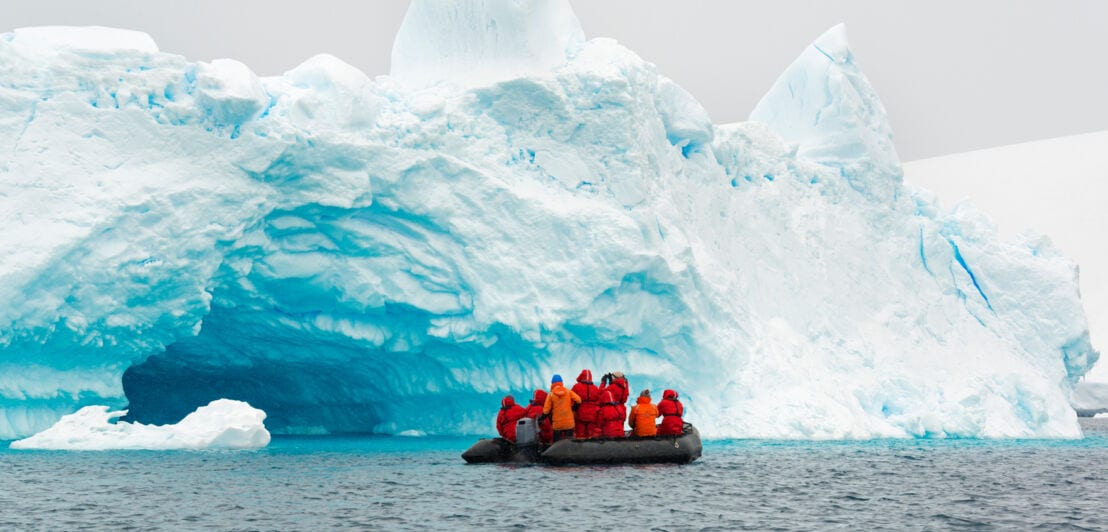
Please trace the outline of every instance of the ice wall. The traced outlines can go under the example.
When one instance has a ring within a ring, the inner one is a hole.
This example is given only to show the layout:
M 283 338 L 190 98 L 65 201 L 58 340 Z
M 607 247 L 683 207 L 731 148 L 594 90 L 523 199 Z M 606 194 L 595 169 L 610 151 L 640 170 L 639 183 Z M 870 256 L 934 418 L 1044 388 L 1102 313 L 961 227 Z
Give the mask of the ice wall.
M 131 420 L 168 424 L 218 396 L 244 400 L 268 413 L 268 428 L 278 432 L 402 431 L 488 433 L 501 393 L 527 394 L 555 373 L 625 371 L 634 387 L 680 389 L 692 419 L 706 435 L 817 438 L 936 436 L 1077 436 L 1080 430 L 1066 400 L 1072 384 L 1095 360 L 1076 286 L 1076 267 L 1043 242 L 1000 242 L 986 218 L 967 209 L 944 212 L 926 194 L 903 187 L 883 110 L 837 29 L 824 36 L 789 69 L 754 114 L 763 121 L 716 126 L 692 96 L 612 40 L 579 41 L 579 28 L 566 2 L 415 2 L 397 41 L 393 75 L 372 80 L 334 57 L 319 56 L 280 77 L 259 79 L 238 62 L 193 63 L 123 38 L 84 39 L 74 47 L 66 29 L 45 30 L 26 42 L 19 32 L 0 36 L 0 151 L 0 246 L 12 252 L 0 255 L 0 438 L 31 434 L 84 404 L 128 405 Z M 463 54 L 430 60 L 423 55 L 464 42 Z M 405 42 L 443 24 L 441 41 Z M 482 65 L 493 75 L 452 77 Z

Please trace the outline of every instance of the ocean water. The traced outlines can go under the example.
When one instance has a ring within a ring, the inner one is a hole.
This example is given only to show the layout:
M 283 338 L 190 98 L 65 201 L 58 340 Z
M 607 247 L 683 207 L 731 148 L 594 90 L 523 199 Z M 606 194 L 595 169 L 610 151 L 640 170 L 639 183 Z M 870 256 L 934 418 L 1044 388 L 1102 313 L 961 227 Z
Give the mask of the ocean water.
M 1108 529 L 1108 419 L 1081 420 L 1087 437 L 1077 441 L 887 440 L 860 442 L 787 442 L 750 440 L 706 442 L 703 458 L 690 465 L 577 467 L 467 465 L 458 455 L 474 441 L 469 438 L 328 437 L 276 437 L 268 448 L 256 451 L 128 452 L 57 452 L 0 450 L 0 530 L 153 530 L 292 530 L 515 529 L 524 528 L 700 530 L 725 529 L 918 529 L 983 528 Z

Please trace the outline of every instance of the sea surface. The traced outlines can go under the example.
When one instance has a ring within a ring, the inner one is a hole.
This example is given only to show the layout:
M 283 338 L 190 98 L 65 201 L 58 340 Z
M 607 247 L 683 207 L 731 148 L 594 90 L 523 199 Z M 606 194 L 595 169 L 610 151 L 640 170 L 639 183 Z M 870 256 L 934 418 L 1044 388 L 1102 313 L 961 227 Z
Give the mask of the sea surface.
M 0 530 L 303 530 L 364 529 L 369 530 L 576 529 L 617 530 L 847 529 L 851 530 L 985 528 L 1018 529 L 1108 529 L 1108 419 L 1084 419 L 1085 439 L 1072 441 L 888 440 L 857 442 L 789 442 L 754 440 L 706 442 L 703 458 L 690 465 L 577 467 L 466 465 L 459 455 L 474 441 L 470 438 L 332 437 L 278 437 L 264 450 L 167 452 L 131 451 L 87 452 L 15 451 L 0 442 Z

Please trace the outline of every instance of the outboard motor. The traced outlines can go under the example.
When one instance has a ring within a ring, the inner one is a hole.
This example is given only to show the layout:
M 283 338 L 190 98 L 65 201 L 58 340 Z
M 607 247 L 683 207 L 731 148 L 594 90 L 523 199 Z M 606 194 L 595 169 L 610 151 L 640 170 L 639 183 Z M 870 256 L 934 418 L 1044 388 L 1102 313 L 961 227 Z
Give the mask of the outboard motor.
M 534 419 L 525 417 L 517 421 L 516 430 L 516 445 L 521 447 L 526 446 L 532 446 L 536 444 L 538 440 L 538 429 Z

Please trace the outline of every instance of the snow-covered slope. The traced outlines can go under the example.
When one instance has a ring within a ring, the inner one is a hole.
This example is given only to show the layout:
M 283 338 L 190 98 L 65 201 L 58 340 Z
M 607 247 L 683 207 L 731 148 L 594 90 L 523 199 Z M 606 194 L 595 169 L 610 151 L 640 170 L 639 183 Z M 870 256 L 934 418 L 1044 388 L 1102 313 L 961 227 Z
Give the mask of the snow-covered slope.
M 989 214 L 995 220 L 1002 236 L 1011 236 L 1026 231 L 1036 231 L 1047 235 L 1066 256 L 1076 261 L 1080 268 L 1080 287 L 1094 346 L 1108 342 L 1108 250 L 1103 232 L 1108 228 L 1108 211 L 1104 207 L 1108 200 L 1108 131 L 1002 147 L 912 162 L 904 165 L 907 182 L 933 191 L 948 205 L 967 199 Z M 1083 379 L 1073 405 L 1083 410 L 1108 409 L 1108 365 L 1099 364 Z
M 267 426 L 278 432 L 363 431 L 488 432 L 500 394 L 544 386 L 552 373 L 623 371 L 635 388 L 670 386 L 687 398 L 688 415 L 707 435 L 824 438 L 895 436 L 1076 436 L 1081 432 L 1067 403 L 1070 388 L 1094 360 L 1072 264 L 1042 240 L 1001 241 L 982 216 L 967 208 L 943 213 L 932 200 L 903 186 L 883 109 L 851 54 L 842 27 L 832 29 L 790 67 L 755 111 L 761 121 L 715 126 L 694 98 L 630 51 L 607 39 L 583 40 L 566 2 L 416 2 L 397 40 L 397 72 L 373 80 L 331 56 L 319 56 L 280 77 L 260 79 L 235 60 L 193 64 L 132 36 L 92 29 L 77 39 L 69 29 L 21 30 L 0 37 L 0 223 L 0 431 L 0 438 L 33 433 L 85 404 L 128 405 L 133 419 L 164 424 L 219 396 L 245 400 L 268 413 Z M 458 45 L 457 54 L 421 69 L 428 51 Z M 419 46 L 427 30 L 454 19 L 461 23 Z

